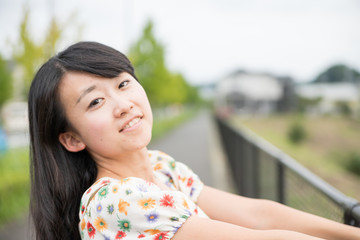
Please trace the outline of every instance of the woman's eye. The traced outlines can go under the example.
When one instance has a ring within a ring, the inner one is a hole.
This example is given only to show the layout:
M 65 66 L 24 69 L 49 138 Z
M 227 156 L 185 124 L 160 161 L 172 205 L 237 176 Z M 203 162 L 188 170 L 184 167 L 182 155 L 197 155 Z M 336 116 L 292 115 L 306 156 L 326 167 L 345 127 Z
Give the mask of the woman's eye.
M 128 85 L 130 81 L 128 80 L 124 80 L 126 81 L 121 82 L 118 87 L 120 89 Z
M 101 98 L 96 98 L 98 99 L 94 99 L 94 100 L 90 102 L 89 107 L 90 108 L 91 108 L 99 104 L 103 99 Z

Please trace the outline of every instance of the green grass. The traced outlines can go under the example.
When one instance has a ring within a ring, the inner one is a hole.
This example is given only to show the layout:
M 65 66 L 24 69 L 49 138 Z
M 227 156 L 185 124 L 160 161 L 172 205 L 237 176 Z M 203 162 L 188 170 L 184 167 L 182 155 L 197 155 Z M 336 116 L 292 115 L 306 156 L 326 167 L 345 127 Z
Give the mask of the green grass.
M 360 139 L 360 123 L 350 119 L 342 117 L 318 116 L 320 117 L 300 117 L 296 115 L 276 115 L 268 117 L 246 119 L 236 118 L 233 119 L 233 123 L 242 125 L 248 128 L 255 133 L 268 141 L 292 157 L 303 165 L 341 191 L 348 195 L 360 200 L 360 192 L 358 186 L 358 182 L 360 181 L 360 177 L 348 171 L 345 164 L 347 153 L 359 153 Z M 306 137 L 302 142 L 295 144 L 289 141 L 287 133 L 294 121 L 300 122 L 306 132 Z
M 30 189 L 29 178 L 29 154 L 28 149 L 22 148 L 17 149 L 11 149 L 5 152 L 0 153 L 0 224 L 2 224 L 21 215 L 28 210 L 29 204 L 29 193 Z

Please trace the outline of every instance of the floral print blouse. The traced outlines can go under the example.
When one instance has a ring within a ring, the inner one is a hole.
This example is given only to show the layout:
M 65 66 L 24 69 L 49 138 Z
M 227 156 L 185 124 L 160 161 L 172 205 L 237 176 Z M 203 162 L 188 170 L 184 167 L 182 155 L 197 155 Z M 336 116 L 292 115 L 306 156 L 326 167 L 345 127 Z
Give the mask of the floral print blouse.
M 125 178 L 120 180 L 107 177 L 100 179 L 91 186 L 82 196 L 79 215 L 80 219 L 79 228 L 82 239 L 125 239 L 141 239 L 164 240 L 171 239 L 176 232 L 189 217 L 193 214 L 208 218 L 207 216 L 196 204 L 199 195 L 203 187 L 203 185 L 198 176 L 191 171 L 186 165 L 176 161 L 167 154 L 157 151 L 148 151 L 149 156 L 153 167 L 156 178 L 168 186 L 169 190 L 160 189 L 157 185 L 139 178 L 133 177 Z

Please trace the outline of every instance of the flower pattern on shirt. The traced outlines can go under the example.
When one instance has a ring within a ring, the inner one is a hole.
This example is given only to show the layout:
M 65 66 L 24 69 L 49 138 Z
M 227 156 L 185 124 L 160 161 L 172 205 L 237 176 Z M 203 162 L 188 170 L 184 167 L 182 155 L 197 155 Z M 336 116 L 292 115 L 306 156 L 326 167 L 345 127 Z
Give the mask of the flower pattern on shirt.
M 157 179 L 169 187 L 169 190 L 164 190 L 152 183 L 136 177 L 130 177 L 122 179 L 116 179 L 105 177 L 95 182 L 84 194 L 81 200 L 79 214 L 80 218 L 79 229 L 82 239 L 157 239 L 166 240 L 171 239 L 184 222 L 193 214 L 204 217 L 208 216 L 196 205 L 197 199 L 203 187 L 203 185 L 198 176 L 191 171 L 187 166 L 180 162 L 176 161 L 168 155 L 159 151 L 149 151 L 148 154 L 153 167 L 154 173 Z

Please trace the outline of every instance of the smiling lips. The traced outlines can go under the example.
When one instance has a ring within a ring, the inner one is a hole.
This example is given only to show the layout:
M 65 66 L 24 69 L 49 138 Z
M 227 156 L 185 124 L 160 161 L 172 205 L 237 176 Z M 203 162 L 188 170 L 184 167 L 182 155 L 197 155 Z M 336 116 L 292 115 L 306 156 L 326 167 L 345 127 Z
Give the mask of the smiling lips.
M 120 132 L 126 131 L 127 130 L 131 130 L 132 127 L 138 124 L 141 119 L 141 117 L 137 117 L 133 119 L 124 126 L 125 127 L 121 129 Z

